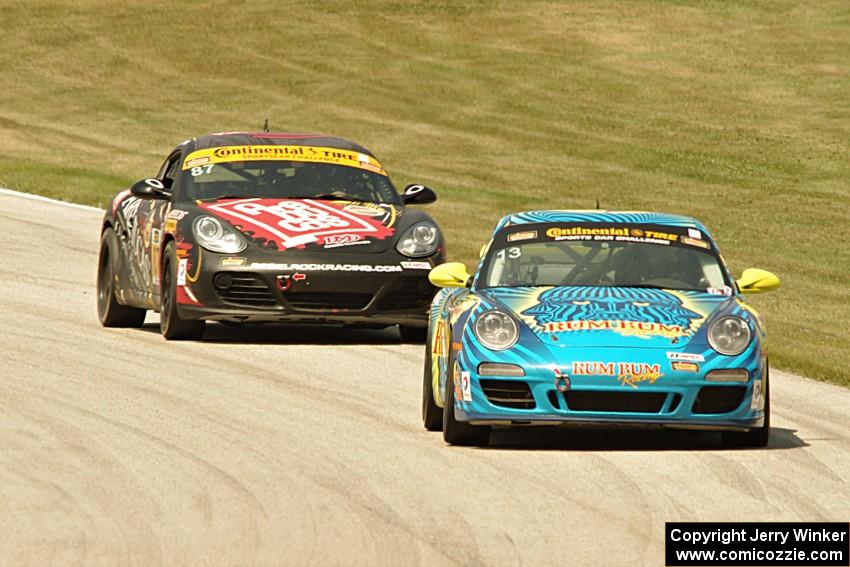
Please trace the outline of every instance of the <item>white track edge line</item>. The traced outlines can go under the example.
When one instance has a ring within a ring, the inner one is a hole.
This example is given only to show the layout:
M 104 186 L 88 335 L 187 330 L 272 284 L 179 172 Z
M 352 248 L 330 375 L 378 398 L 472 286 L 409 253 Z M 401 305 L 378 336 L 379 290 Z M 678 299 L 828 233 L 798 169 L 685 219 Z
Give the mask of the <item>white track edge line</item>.
M 72 208 L 91 211 L 101 212 L 105 209 L 91 206 L 78 204 L 60 200 L 54 199 L 39 195 L 17 191 L 0 187 L 0 195 L 5 195 L 56 204 Z

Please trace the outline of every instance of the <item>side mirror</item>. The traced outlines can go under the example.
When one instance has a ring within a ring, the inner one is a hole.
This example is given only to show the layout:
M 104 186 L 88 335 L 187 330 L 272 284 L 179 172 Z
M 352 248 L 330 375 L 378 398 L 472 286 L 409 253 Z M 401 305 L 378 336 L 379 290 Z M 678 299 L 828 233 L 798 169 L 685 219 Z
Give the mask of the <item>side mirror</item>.
M 405 204 L 417 204 L 422 205 L 432 203 L 437 200 L 437 195 L 433 190 L 422 184 L 411 184 L 406 187 L 402 196 L 402 199 Z
M 149 178 L 137 182 L 131 186 L 130 190 L 132 195 L 139 198 L 148 199 L 159 199 L 168 198 L 169 196 L 168 190 L 166 186 L 161 180 L 154 178 Z
M 430 282 L 437 287 L 443 288 L 450 287 L 465 287 L 472 277 L 467 271 L 466 266 L 460 262 L 449 262 L 434 267 L 429 273 L 428 277 Z
M 740 278 L 736 282 L 741 293 L 749 294 L 754 293 L 761 293 L 775 290 L 780 287 L 780 281 L 778 277 L 768 271 L 752 268 L 744 270 Z

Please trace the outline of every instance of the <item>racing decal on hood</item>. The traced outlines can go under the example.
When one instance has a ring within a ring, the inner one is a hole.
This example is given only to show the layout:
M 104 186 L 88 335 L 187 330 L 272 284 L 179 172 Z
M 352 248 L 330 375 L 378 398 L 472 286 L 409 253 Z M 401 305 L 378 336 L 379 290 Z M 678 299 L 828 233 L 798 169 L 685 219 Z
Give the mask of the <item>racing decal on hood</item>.
M 296 145 L 244 145 L 242 146 L 229 146 L 201 149 L 193 152 L 186 157 L 182 166 L 183 171 L 209 164 L 232 162 L 277 160 L 335 164 L 366 170 L 383 175 L 387 174 L 379 162 L 373 156 L 354 151 L 336 148 Z
M 307 199 L 272 199 L 253 198 L 249 199 L 225 199 L 210 203 L 198 202 L 201 208 L 231 222 L 236 228 L 262 245 L 280 250 L 301 249 L 308 245 L 321 245 L 327 248 L 386 239 L 395 233 L 393 226 L 398 213 L 393 205 L 343 202 L 331 202 Z
M 607 287 L 590 288 L 572 287 L 560 287 L 545 291 L 538 296 L 538 304 L 521 313 L 532 317 L 545 332 L 609 330 L 625 335 L 657 335 L 672 338 L 690 333 L 692 321 L 704 318 L 701 314 L 686 308 L 678 297 L 659 289 L 622 289 Z

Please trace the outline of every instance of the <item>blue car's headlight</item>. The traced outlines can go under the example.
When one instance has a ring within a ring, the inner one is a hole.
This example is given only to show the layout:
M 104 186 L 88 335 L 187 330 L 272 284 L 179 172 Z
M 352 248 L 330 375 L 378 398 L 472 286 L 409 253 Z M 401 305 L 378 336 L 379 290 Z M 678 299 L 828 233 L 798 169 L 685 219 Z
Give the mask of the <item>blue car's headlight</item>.
M 509 348 L 517 341 L 519 332 L 517 325 L 513 318 L 502 311 L 494 310 L 487 311 L 478 316 L 473 327 L 475 335 L 482 344 L 489 349 L 494 350 L 503 350 Z
M 710 346 L 719 353 L 725 355 L 734 356 L 742 353 L 748 346 L 752 337 L 751 331 L 747 322 L 739 317 L 733 316 L 727 316 L 714 321 L 708 329 L 708 341 Z
M 232 254 L 240 252 L 246 248 L 247 243 L 243 236 L 214 217 L 210 216 L 201 216 L 196 219 L 192 225 L 195 238 L 201 246 L 211 251 L 215 252 Z

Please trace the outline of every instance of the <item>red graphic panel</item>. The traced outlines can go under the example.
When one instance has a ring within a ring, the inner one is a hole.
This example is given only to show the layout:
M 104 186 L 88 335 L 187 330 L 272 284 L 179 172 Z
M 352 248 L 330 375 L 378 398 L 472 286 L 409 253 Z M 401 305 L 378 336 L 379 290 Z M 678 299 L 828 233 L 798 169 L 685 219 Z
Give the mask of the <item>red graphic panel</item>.
M 302 248 L 309 244 L 330 244 L 338 242 L 342 239 L 348 242 L 385 239 L 393 234 L 394 230 L 384 225 L 379 219 L 345 210 L 346 203 L 334 203 L 305 199 L 227 199 L 211 203 L 200 203 L 201 207 L 229 221 L 243 232 L 250 232 L 256 238 L 265 239 L 276 243 L 279 249 Z

